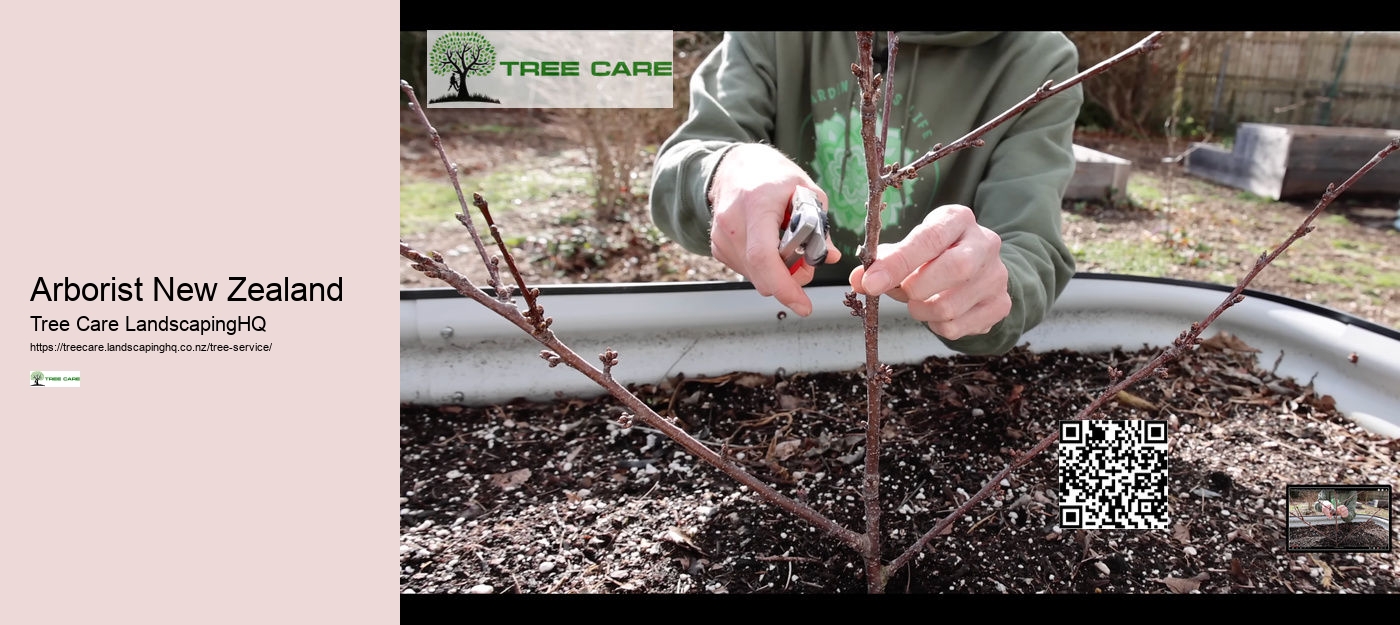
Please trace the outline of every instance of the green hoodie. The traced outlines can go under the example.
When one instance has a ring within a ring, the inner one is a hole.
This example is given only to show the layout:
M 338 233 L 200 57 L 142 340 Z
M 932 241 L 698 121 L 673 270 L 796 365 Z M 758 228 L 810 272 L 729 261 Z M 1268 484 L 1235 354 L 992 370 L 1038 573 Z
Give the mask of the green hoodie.
M 655 165 L 651 193 L 651 215 L 660 229 L 693 253 L 710 254 L 710 215 L 704 192 L 722 149 L 737 142 L 768 142 L 802 166 L 828 195 L 832 240 L 844 255 L 841 263 L 819 267 L 813 284 L 844 284 L 858 260 L 854 252 L 863 239 L 867 184 L 861 139 L 858 89 L 850 67 L 858 58 L 856 35 L 849 32 L 729 33 L 692 76 L 690 117 L 662 146 Z M 974 354 L 1001 353 L 1013 348 L 1023 333 L 1038 324 L 1073 274 L 1074 262 L 1060 235 L 1061 199 L 1074 170 L 1072 135 L 1083 94 L 1078 86 L 1039 103 L 984 135 L 985 146 L 961 151 L 921 169 L 919 177 L 885 193 L 881 242 L 899 241 L 935 207 L 959 203 L 973 208 L 979 223 L 1002 236 L 1001 257 L 1009 272 L 1010 315 L 986 334 L 942 341 L 956 351 Z M 887 158 L 906 165 L 939 144 L 951 142 L 1017 104 L 1046 82 L 1075 75 L 1079 58 L 1075 46 L 1060 33 L 1018 32 L 955 32 L 951 33 L 899 33 Z M 886 38 L 881 32 L 875 43 L 878 72 Z

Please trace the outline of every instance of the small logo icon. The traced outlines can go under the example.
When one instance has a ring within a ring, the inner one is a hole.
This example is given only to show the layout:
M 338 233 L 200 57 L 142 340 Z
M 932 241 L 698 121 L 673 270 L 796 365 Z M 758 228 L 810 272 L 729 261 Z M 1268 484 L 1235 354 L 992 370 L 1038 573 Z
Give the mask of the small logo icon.
M 81 376 L 79 371 L 40 371 L 34 370 L 29 373 L 30 387 L 57 388 L 73 388 L 80 387 Z
M 453 102 L 482 102 L 499 103 L 499 100 L 484 94 L 472 93 L 467 86 L 467 78 L 486 76 L 495 68 L 497 59 L 496 47 L 479 32 L 451 31 L 438 36 L 430 49 L 428 61 L 429 69 L 433 74 L 449 76 L 448 92 L 440 97 L 430 99 L 430 103 Z

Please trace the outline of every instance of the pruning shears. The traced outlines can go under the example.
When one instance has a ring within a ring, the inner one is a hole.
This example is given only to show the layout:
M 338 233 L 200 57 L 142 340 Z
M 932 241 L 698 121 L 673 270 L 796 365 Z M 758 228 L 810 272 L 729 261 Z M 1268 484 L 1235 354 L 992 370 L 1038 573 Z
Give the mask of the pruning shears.
M 828 214 L 823 208 L 815 192 L 809 188 L 797 186 L 784 217 L 780 234 L 779 253 L 790 274 L 796 273 L 804 263 L 814 267 L 824 263 L 828 254 L 826 239 L 828 227 Z

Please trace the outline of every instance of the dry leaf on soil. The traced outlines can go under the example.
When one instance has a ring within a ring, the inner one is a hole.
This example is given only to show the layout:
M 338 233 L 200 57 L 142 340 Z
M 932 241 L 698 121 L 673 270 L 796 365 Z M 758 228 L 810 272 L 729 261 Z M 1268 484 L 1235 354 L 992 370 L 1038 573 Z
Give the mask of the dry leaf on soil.
M 1252 581 L 1245 572 L 1241 561 L 1238 557 L 1234 557 L 1231 560 L 1230 577 L 1237 583 L 1243 585 L 1252 585 Z
M 1116 398 L 1118 402 L 1127 406 L 1151 412 L 1155 412 L 1158 408 L 1154 403 L 1126 391 L 1118 391 Z
M 803 439 L 793 438 L 789 438 L 776 443 L 773 448 L 770 457 L 775 460 L 779 461 L 784 460 L 801 450 Z
M 1171 576 L 1152 580 L 1163 583 L 1175 593 L 1184 594 L 1188 593 L 1199 588 L 1201 582 L 1209 579 L 1209 573 L 1202 573 L 1198 575 L 1188 579 L 1179 578 Z
M 1315 555 L 1308 554 L 1313 563 L 1321 568 L 1321 578 L 1320 583 L 1324 589 L 1330 589 L 1333 576 L 1333 569 L 1325 562 L 1320 559 Z
M 1201 342 L 1201 346 L 1220 351 L 1253 352 L 1259 352 L 1259 350 L 1250 346 L 1242 340 L 1231 334 L 1224 332 L 1220 332 L 1215 335 Z
M 689 534 L 678 527 L 673 526 L 668 528 L 663 538 L 669 542 L 686 547 L 703 556 L 707 554 L 695 544 Z
M 1179 542 L 1184 545 L 1190 544 L 1191 540 L 1190 531 L 1190 523 L 1184 522 L 1179 522 L 1173 527 L 1172 537 Z
M 521 469 L 515 471 L 499 474 L 495 474 L 490 476 L 492 484 L 503 490 L 509 491 L 518 488 L 528 480 L 531 474 L 530 469 Z

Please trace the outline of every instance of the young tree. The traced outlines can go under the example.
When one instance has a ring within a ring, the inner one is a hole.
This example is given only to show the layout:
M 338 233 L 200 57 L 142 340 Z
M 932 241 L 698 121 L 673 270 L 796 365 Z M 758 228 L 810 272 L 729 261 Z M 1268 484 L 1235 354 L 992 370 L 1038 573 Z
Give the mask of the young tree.
M 494 294 L 489 294 L 447 265 L 439 253 L 425 254 L 400 241 L 400 254 L 427 277 L 438 279 L 521 328 L 545 347 L 539 354 L 551 368 L 562 363 L 581 372 L 622 403 L 628 411 L 618 421 L 624 428 L 639 423 L 662 432 L 694 455 L 721 470 L 770 503 L 809 522 L 862 555 L 868 591 L 882 593 L 892 571 L 904 566 L 933 539 L 998 489 L 1001 480 L 1054 443 L 1058 434 L 1047 436 L 986 481 L 986 485 L 888 563 L 881 554 L 879 470 L 881 387 L 889 381 L 888 370 L 878 359 L 878 297 L 868 297 L 861 303 L 854 292 L 847 294 L 846 303 L 865 325 L 868 405 L 864 491 L 864 531 L 849 529 L 805 504 L 784 495 L 750 474 L 732 459 L 727 448 L 713 450 L 659 414 L 611 377 L 611 369 L 619 362 L 619 353 L 610 349 L 599 355 L 601 369 L 569 348 L 550 329 L 553 319 L 546 316 L 537 291 L 525 284 L 484 199 L 477 193 L 472 198 L 501 254 L 489 257 L 470 217 L 454 164 L 448 159 L 440 140 L 406 80 L 400 84 L 430 135 L 463 207 L 457 218 L 466 227 L 488 269 Z M 860 257 L 865 267 L 874 262 L 878 241 L 880 200 L 886 188 L 915 177 L 921 168 L 951 153 L 980 146 L 980 136 L 1039 102 L 1126 59 L 1155 49 L 1160 33 L 1154 33 L 1128 49 L 1059 84 L 1046 83 L 1015 106 L 953 142 L 935 147 L 932 151 L 902 167 L 887 166 L 869 171 L 868 237 Z M 1227 309 L 1243 300 L 1243 292 L 1256 275 L 1296 240 L 1312 230 L 1312 222 L 1343 191 L 1400 146 L 1397 138 L 1340 186 L 1332 186 L 1289 239 L 1261 257 L 1214 311 L 1179 335 L 1168 347 L 1144 366 L 1129 374 L 1110 370 L 1114 383 L 1074 417 L 1085 420 L 1121 391 L 1149 376 L 1164 374 L 1164 366 L 1200 344 L 1200 334 Z M 885 163 L 883 134 L 874 121 L 882 102 L 877 95 L 882 84 L 890 84 L 888 77 L 873 74 L 871 42 L 873 33 L 859 33 L 861 59 L 852 67 L 862 92 L 862 134 L 869 163 Z M 503 260 L 516 284 L 506 287 L 498 273 Z M 892 32 L 889 65 L 893 72 L 897 40 Z M 525 310 L 518 309 L 513 296 L 519 294 L 525 299 Z M 888 110 L 888 91 L 882 104 Z

